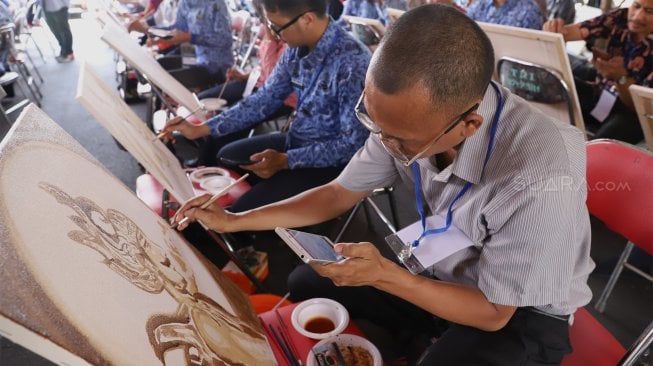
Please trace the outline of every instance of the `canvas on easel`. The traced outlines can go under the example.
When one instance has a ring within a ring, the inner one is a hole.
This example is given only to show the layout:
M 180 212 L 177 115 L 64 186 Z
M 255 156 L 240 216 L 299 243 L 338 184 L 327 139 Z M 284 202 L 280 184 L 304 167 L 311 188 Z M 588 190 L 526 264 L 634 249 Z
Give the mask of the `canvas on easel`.
M 532 103 L 548 115 L 564 122 L 571 123 L 573 117 L 573 124 L 585 132 L 584 122 L 568 57 L 566 53 L 564 40 L 560 34 L 548 32 L 479 22 L 481 27 L 489 37 L 494 49 L 495 57 L 495 67 L 501 58 L 509 58 L 551 70 L 560 75 L 567 87 L 571 105 L 571 115 L 566 105 L 556 104 Z
M 275 365 L 274 357 L 263 330 L 246 296 L 216 268 L 184 241 L 179 234 L 141 202 L 127 188 L 42 111 L 33 105 L 25 109 L 0 145 L 0 303 L 0 334 L 55 363 L 71 365 L 84 364 L 147 365 Z
M 653 89 L 651 88 L 638 85 L 631 85 L 629 88 L 642 130 L 644 134 L 646 144 L 649 150 L 653 152 Z
M 99 121 L 142 166 L 169 192 L 179 201 L 183 202 L 195 196 L 192 185 L 178 160 L 135 113 L 103 79 L 93 70 L 89 64 L 84 63 L 81 68 L 76 99 Z
M 393 8 L 388 7 L 387 9 L 386 7 L 386 12 L 389 18 L 390 18 L 390 22 L 392 23 L 396 22 L 398 18 L 402 16 L 405 12 L 404 10 Z
M 206 116 L 201 110 L 202 106 L 197 98 L 190 91 L 159 64 L 152 55 L 147 52 L 143 47 L 124 30 L 111 23 L 107 23 L 100 38 L 120 54 L 128 63 L 136 69 L 158 88 L 175 101 L 190 111 L 198 111 L 194 114 L 202 121 L 206 121 Z

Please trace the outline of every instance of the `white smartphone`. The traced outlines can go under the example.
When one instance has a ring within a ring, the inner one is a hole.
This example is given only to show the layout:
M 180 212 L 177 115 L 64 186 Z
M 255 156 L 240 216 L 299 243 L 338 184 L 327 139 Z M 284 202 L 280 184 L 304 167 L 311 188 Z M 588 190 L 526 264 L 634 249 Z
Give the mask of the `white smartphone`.
M 334 245 L 328 237 L 280 227 L 278 227 L 274 230 L 305 263 L 319 263 L 323 264 L 337 262 L 345 258 L 335 253 L 333 247 Z

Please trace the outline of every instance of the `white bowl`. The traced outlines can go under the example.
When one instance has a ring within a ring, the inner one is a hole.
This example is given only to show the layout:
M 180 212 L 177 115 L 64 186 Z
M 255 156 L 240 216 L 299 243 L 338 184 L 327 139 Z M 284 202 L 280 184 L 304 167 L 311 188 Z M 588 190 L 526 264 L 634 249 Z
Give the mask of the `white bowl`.
M 373 366 L 382 366 L 383 362 L 382 357 L 378 349 L 371 342 L 364 338 L 356 335 L 348 334 L 341 334 L 322 340 L 313 346 L 313 349 L 323 348 L 323 346 L 333 343 L 343 346 L 349 346 L 360 347 L 366 350 L 371 354 L 373 362 Z M 306 366 L 317 366 L 318 364 L 312 349 L 308 354 L 306 361 Z
M 200 168 L 196 169 L 191 172 L 189 177 L 192 182 L 200 184 L 204 180 L 211 177 L 217 176 L 221 176 L 230 177 L 229 173 L 226 169 L 217 167 L 206 167 L 204 168 Z
M 349 322 L 349 315 L 344 306 L 334 300 L 323 298 L 313 298 L 300 303 L 293 311 L 291 315 L 291 322 L 293 326 L 300 334 L 313 339 L 325 339 L 336 335 L 342 332 L 347 326 Z M 333 324 L 336 327 L 330 331 L 322 333 L 317 333 L 309 331 L 305 327 L 308 323 L 317 318 L 328 318 Z
M 219 193 L 221 191 L 235 181 L 233 178 L 224 176 L 213 176 L 200 180 L 200 187 L 205 190 L 213 194 Z

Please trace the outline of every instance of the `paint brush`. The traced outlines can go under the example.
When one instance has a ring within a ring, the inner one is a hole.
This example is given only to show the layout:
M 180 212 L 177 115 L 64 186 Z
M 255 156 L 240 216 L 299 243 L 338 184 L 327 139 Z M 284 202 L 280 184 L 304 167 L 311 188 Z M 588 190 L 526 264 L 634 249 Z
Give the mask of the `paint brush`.
M 180 124 L 181 122 L 181 121 L 185 120 L 204 108 L 200 105 L 201 106 L 197 108 L 188 114 L 179 121 Z M 158 139 L 160 139 L 165 136 L 168 132 L 167 131 L 163 131 L 156 135 L 156 136 L 153 140 L 153 142 L 157 140 Z
M 249 173 L 246 173 L 238 179 L 233 182 L 215 194 L 208 200 L 198 207 L 203 210 L 209 207 L 213 203 L 220 197 L 226 194 L 230 190 L 238 184 L 245 180 L 249 175 Z M 181 224 L 189 220 L 188 216 L 183 218 L 183 219 L 177 222 L 170 225 L 170 228 L 175 228 Z
M 279 307 L 287 300 L 290 294 L 290 292 L 287 292 L 282 298 L 271 310 L 276 312 Z
M 220 92 L 217 98 L 220 100 L 224 92 L 229 81 L 229 77 L 227 75 L 225 82 L 224 82 Z

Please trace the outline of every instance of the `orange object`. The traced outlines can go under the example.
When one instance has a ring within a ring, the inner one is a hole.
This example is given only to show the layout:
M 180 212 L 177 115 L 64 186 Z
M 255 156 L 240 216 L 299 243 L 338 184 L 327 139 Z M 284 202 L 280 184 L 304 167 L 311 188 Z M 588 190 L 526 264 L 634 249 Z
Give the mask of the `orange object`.
M 250 302 L 251 302 L 256 313 L 257 314 L 261 314 L 268 311 L 272 310 L 283 298 L 280 296 L 272 294 L 254 294 L 249 296 Z M 284 306 L 292 304 L 289 300 L 284 299 L 279 306 Z
M 247 294 L 253 294 L 256 289 L 255 285 L 251 282 L 233 262 L 229 261 L 222 270 L 224 274 L 228 277 Z M 258 260 L 258 265 L 250 267 L 251 272 L 262 282 L 267 276 L 269 272 L 267 256 L 267 253 L 263 252 L 256 252 Z

